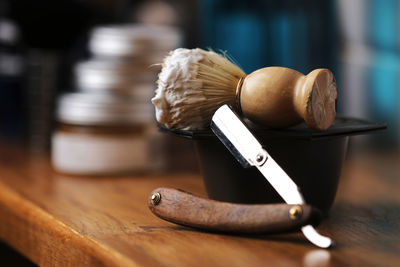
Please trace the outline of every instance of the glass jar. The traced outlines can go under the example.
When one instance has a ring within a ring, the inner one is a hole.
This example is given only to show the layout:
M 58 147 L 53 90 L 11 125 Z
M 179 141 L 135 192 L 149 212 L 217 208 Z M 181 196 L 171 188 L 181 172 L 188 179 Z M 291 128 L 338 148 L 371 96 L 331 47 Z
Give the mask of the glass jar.
M 105 26 L 96 28 L 91 32 L 91 36 L 89 44 L 89 50 L 96 58 L 108 58 L 112 57 L 129 58 L 135 59 L 136 61 L 147 62 L 146 65 L 157 63 L 161 63 L 168 51 L 180 46 L 182 39 L 182 34 L 177 28 L 168 26 L 137 24 L 128 24 L 124 25 Z
M 58 122 L 58 126 L 52 137 L 52 162 L 55 169 L 60 172 L 77 175 L 112 175 L 146 171 L 157 166 L 156 162 L 150 162 L 151 143 L 147 131 L 152 122 L 152 112 L 148 110 L 149 106 L 127 96 L 122 97 L 110 94 L 103 94 L 71 93 L 62 96 L 59 100 L 56 117 Z

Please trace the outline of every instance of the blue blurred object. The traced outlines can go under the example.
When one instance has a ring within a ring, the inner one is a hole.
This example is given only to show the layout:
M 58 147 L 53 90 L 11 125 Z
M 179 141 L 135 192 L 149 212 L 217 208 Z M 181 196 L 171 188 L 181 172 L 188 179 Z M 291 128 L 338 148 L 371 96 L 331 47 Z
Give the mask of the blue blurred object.
M 400 119 L 400 112 L 399 107 L 400 97 L 399 93 L 400 83 L 399 77 L 400 71 L 400 55 L 398 51 L 399 46 L 398 33 L 400 29 L 398 25 L 400 23 L 398 14 L 400 5 L 400 0 L 387 0 L 383 1 L 377 0 L 370 0 L 367 8 L 369 21 L 368 24 L 370 29 L 368 37 L 374 57 L 371 59 L 370 74 L 369 78 L 370 82 L 369 93 L 370 103 L 372 103 L 370 112 L 373 117 L 381 120 L 385 120 L 392 128 L 390 132 L 390 139 L 396 139 L 395 135 L 400 135 L 399 131 Z
M 226 51 L 228 56 L 232 58 L 246 73 L 251 71 L 265 66 L 265 59 L 267 55 L 267 25 L 263 16 L 263 3 L 259 1 L 254 1 L 250 4 L 241 1 L 211 0 L 198 1 L 199 14 L 199 18 L 201 46 L 204 48 L 210 48 L 217 51 Z
M 331 16 L 332 9 L 330 8 L 332 1 L 324 1 L 308 0 L 298 1 L 286 0 L 278 2 L 270 0 L 266 1 L 259 0 L 248 2 L 233 0 L 203 0 L 199 2 L 200 33 L 201 47 L 208 48 L 225 50 L 235 59 L 247 74 L 259 68 L 270 66 L 282 66 L 292 68 L 306 74 L 313 69 L 320 67 L 330 67 L 332 52 L 330 39 L 334 37 Z
M 376 140 L 378 144 L 400 145 L 400 37 L 400 15 L 400 0 L 331 0 L 327 1 L 309 0 L 284 0 L 280 1 L 266 0 L 243 1 L 235 0 L 198 0 L 201 47 L 226 50 L 247 73 L 262 67 L 273 66 L 283 66 L 292 68 L 306 74 L 313 69 L 323 67 L 331 69 L 337 78 L 339 101 L 339 113 L 388 123 L 389 129 L 385 135 L 379 136 Z M 340 25 L 342 39 L 338 38 L 337 25 Z
M 400 55 L 399 51 L 400 45 L 399 33 L 400 29 L 399 19 L 400 1 L 396 0 L 356 0 L 352 1 L 342 0 L 337 0 L 338 14 L 342 28 L 342 47 L 339 59 L 342 68 L 339 77 L 342 82 L 342 90 L 348 99 L 340 99 L 343 103 L 343 110 L 349 115 L 361 116 L 388 124 L 388 130 L 385 135 L 377 136 L 374 140 L 380 147 L 400 147 Z M 349 111 L 357 112 L 357 114 L 348 114 Z M 348 73 L 351 69 L 353 76 Z M 355 111 L 354 107 L 360 107 Z
M 261 18 L 250 13 L 246 12 L 222 14 L 217 18 L 216 25 L 217 34 L 215 40 L 215 47 L 223 50 L 227 50 L 228 55 L 233 55 L 233 57 L 244 70 L 245 72 L 249 72 L 256 68 L 260 68 L 264 66 L 263 58 L 265 58 L 267 45 L 265 31 L 265 26 L 262 22 Z
M 399 81 L 400 61 L 398 55 L 387 52 L 382 52 L 384 53 L 377 54 L 374 59 L 375 64 L 371 66 L 370 87 L 370 99 L 374 104 L 372 108 L 373 114 L 376 114 L 378 117 L 387 118 L 393 117 L 398 112 L 398 105 L 399 93 L 398 95 Z
M 379 49 L 395 49 L 399 46 L 398 42 L 400 41 L 398 38 L 399 28 L 399 0 L 368 0 L 369 4 L 367 9 L 368 11 L 367 17 L 370 19 L 367 22 L 369 26 L 369 42 L 374 46 Z
M 388 124 L 390 129 L 386 137 L 386 140 L 396 142 L 397 137 L 399 134 L 398 130 L 400 109 L 399 108 L 399 101 L 400 97 L 399 93 L 400 83 L 400 58 L 397 52 L 384 51 L 376 53 L 372 59 L 373 63 L 370 67 L 370 74 L 368 78 L 369 82 L 368 94 L 371 105 L 369 112 L 370 117 L 380 121 L 384 121 Z
M 308 72 L 310 64 L 309 55 L 309 27 L 309 23 L 303 10 L 298 10 L 294 12 L 289 12 L 285 10 L 282 10 L 271 15 L 269 28 L 271 47 L 270 59 L 269 61 L 271 65 L 282 66 L 292 68 L 304 73 Z

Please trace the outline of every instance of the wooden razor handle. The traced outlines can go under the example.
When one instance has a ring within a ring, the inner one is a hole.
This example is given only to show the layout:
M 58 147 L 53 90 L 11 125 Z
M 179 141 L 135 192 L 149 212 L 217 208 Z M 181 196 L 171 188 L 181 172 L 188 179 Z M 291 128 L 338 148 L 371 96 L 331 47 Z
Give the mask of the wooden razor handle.
M 243 204 L 237 204 L 212 200 L 201 198 L 181 190 L 166 188 L 158 188 L 153 191 L 148 200 L 148 205 L 151 211 L 157 216 L 165 220 L 178 224 L 202 229 L 215 232 L 248 233 L 272 233 L 292 231 L 300 229 L 302 226 L 314 223 L 320 219 L 320 212 L 308 205 L 268 204 L 255 204 L 251 205 Z

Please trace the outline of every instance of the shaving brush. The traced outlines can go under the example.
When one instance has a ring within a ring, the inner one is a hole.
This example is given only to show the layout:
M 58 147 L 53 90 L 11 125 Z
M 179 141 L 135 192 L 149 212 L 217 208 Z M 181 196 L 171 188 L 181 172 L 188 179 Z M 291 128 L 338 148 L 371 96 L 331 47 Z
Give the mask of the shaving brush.
M 214 52 L 200 49 L 186 49 L 180 48 L 170 52 L 164 60 L 157 84 L 156 94 L 152 101 L 156 109 L 156 115 L 158 122 L 169 128 L 188 130 L 195 130 L 207 128 L 215 111 L 224 104 L 229 104 L 245 117 L 258 124 L 273 127 L 287 127 L 304 121 L 310 127 L 317 130 L 327 129 L 333 122 L 336 114 L 335 103 L 337 96 L 337 88 L 333 74 L 327 69 L 317 69 L 311 72 L 306 76 L 292 69 L 281 67 L 268 67 L 257 70 L 248 75 L 225 57 Z

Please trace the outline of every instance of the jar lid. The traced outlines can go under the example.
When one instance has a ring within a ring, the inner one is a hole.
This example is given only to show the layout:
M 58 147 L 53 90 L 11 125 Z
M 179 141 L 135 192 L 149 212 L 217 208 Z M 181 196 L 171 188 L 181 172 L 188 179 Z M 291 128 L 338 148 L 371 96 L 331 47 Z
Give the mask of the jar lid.
M 97 56 L 141 56 L 145 55 L 151 57 L 153 56 L 160 57 L 156 54 L 162 53 L 164 57 L 166 52 L 179 46 L 181 42 L 181 34 L 177 28 L 166 26 L 161 26 L 137 24 L 128 24 L 126 25 L 107 26 L 96 28 L 92 31 L 89 46 L 91 52 Z
M 96 59 L 81 62 L 75 65 L 75 75 L 76 87 L 81 90 L 97 90 L 101 91 L 114 90 L 130 90 L 140 84 L 146 83 L 147 84 L 153 84 L 156 78 L 156 67 L 153 71 L 147 64 L 137 63 L 129 61 L 117 60 L 106 60 Z
M 150 103 L 140 102 L 134 98 L 126 95 L 108 94 L 80 93 L 68 93 L 63 95 L 59 98 L 56 115 L 59 122 L 78 125 L 97 126 L 130 125 L 135 125 L 145 123 L 152 121 L 154 117 L 153 113 L 153 109 Z

